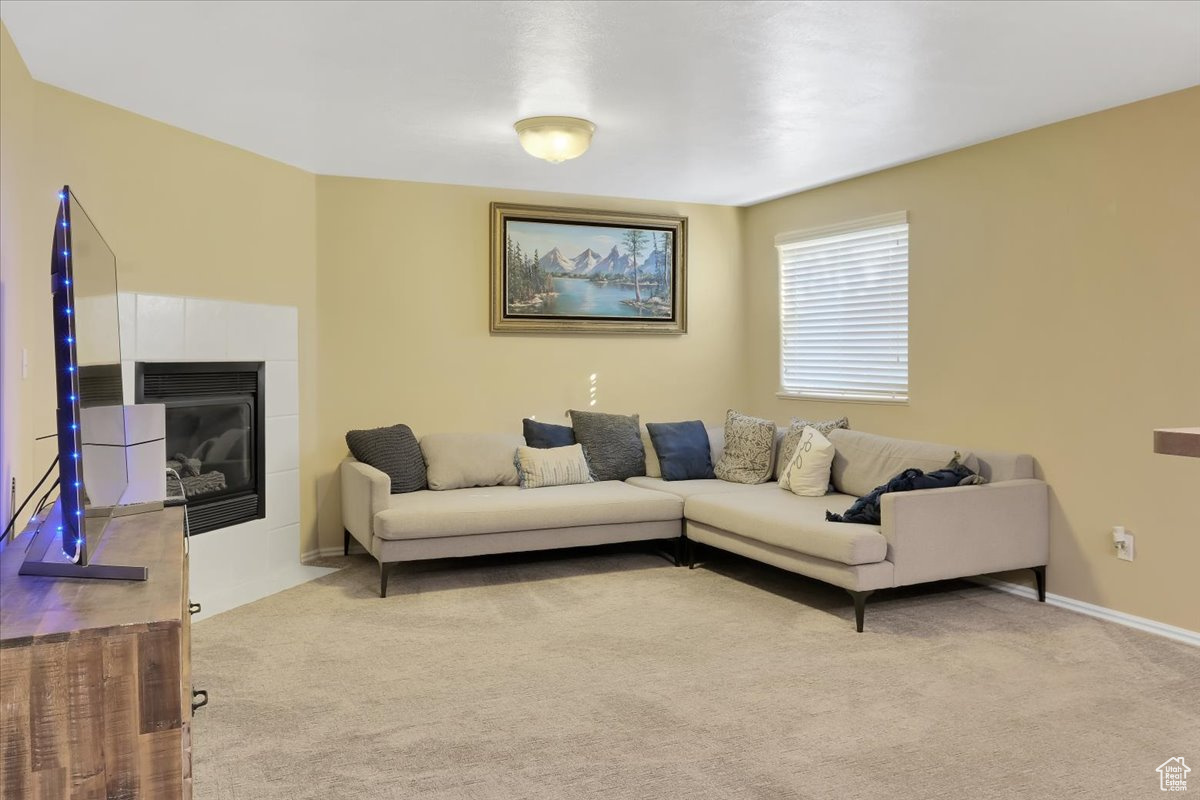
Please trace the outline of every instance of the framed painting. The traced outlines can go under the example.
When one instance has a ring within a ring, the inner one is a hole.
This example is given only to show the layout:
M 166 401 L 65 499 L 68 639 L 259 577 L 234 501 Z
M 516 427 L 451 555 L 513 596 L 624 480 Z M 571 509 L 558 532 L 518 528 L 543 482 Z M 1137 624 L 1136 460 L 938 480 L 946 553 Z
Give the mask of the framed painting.
M 491 331 L 499 332 L 686 334 L 686 265 L 687 217 L 682 217 L 492 203 L 491 208 Z

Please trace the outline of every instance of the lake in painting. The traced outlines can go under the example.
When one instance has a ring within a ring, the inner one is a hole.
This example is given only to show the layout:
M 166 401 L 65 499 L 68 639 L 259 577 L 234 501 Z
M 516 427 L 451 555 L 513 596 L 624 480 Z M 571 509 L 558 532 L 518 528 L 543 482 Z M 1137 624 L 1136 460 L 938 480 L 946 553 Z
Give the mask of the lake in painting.
M 613 318 L 670 318 L 672 314 L 674 232 L 660 229 L 508 220 L 505 239 L 505 266 L 506 314 L 520 316 Z

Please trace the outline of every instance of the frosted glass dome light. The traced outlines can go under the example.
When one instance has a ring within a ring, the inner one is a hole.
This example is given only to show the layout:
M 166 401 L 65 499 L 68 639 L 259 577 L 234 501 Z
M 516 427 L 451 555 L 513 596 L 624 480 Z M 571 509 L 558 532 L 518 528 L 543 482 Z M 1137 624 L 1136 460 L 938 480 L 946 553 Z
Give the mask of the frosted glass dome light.
M 544 116 L 524 119 L 515 123 L 514 127 L 524 150 L 533 156 L 555 164 L 580 156 L 589 148 L 595 128 L 593 123 L 580 118 L 556 116 Z

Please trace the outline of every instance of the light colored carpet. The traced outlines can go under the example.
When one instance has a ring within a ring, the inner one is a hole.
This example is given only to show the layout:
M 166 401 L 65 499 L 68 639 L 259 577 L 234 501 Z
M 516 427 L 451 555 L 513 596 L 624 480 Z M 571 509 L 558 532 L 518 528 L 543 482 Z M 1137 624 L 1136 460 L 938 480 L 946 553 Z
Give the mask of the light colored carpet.
M 392 576 L 392 596 L 378 599 L 376 563 L 364 556 L 333 560 L 342 571 L 196 624 L 193 639 L 194 679 L 212 698 L 193 723 L 196 800 L 300 800 L 308 798 L 515 800 L 527 798 L 708 799 L 1161 797 L 1155 768 L 1170 757 L 1185 756 L 1200 793 L 1200 653 L 1197 649 L 970 584 L 885 595 L 867 606 L 866 633 L 855 634 L 848 597 L 842 591 L 730 556 L 714 555 L 705 567 L 690 572 L 649 554 L 606 550 L 401 565 Z

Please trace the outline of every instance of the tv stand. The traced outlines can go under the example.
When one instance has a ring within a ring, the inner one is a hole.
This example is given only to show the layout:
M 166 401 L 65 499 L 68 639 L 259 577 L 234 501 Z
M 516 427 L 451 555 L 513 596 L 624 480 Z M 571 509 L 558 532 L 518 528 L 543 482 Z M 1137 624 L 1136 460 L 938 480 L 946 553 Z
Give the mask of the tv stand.
M 148 580 L 148 567 L 97 563 L 80 564 L 69 561 L 62 552 L 60 517 L 62 504 L 56 503 L 43 522 L 39 524 L 26 552 L 26 556 L 18 571 L 18 575 L 27 576 L 140 581 Z M 100 544 L 103 530 L 110 517 L 84 517 L 88 541 L 94 544 Z

